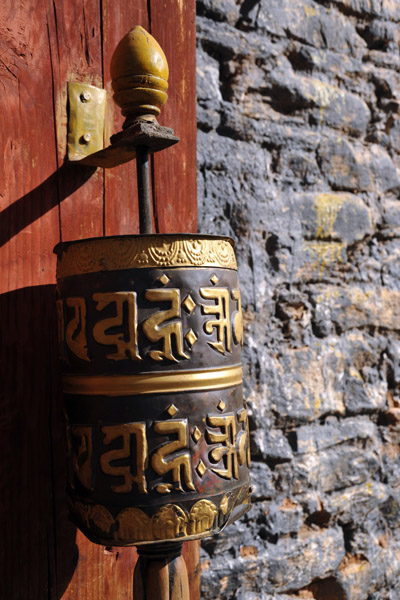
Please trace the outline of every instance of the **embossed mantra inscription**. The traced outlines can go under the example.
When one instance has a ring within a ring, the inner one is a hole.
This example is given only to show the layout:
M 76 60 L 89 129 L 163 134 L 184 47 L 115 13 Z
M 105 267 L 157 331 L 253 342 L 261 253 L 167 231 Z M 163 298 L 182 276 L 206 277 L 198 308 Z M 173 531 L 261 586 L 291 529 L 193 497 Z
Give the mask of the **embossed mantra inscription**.
M 62 361 L 69 461 L 69 493 L 71 510 L 77 523 L 90 538 L 100 543 L 139 544 L 158 540 L 191 539 L 215 532 L 247 509 L 248 497 L 249 438 L 247 410 L 242 397 L 242 373 L 240 357 L 243 334 L 241 300 L 232 243 L 229 239 L 204 236 L 125 236 L 62 244 L 57 249 L 59 260 L 58 267 L 57 306 L 60 356 Z

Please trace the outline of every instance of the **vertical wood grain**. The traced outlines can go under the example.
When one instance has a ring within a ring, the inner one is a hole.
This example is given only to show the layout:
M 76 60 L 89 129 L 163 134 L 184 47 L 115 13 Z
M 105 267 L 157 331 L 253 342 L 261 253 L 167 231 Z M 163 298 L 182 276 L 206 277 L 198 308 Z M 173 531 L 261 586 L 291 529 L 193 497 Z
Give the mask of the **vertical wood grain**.
M 180 140 L 178 144 L 160 153 L 156 153 L 153 158 L 154 171 L 153 176 L 153 201 L 158 232 L 193 232 L 197 230 L 196 161 L 196 72 L 195 39 L 195 3 L 191 1 L 175 0 L 150 0 L 151 13 L 150 17 L 151 33 L 157 40 L 166 54 L 170 72 L 169 78 L 168 101 L 163 109 L 159 120 L 161 124 L 172 127 Z
M 137 0 L 131 3 L 124 0 L 103 0 L 102 7 L 103 29 L 103 61 L 104 85 L 108 95 L 106 138 L 107 144 L 111 135 L 121 130 L 124 119 L 121 114 L 120 109 L 113 103 L 110 71 L 110 64 L 112 55 L 117 45 L 124 35 L 137 24 L 148 30 L 149 27 L 147 0 Z M 105 171 L 105 187 L 104 191 L 105 209 L 105 235 L 113 235 L 135 233 L 139 232 L 137 191 L 135 162 L 131 162 Z
M 49 428 L 53 382 L 50 366 L 52 362 L 52 324 L 54 271 L 55 265 L 52 248 L 59 238 L 57 188 L 54 173 L 57 169 L 53 107 L 51 66 L 47 27 L 47 1 L 39 0 L 34 4 L 5 0 L 0 5 L 0 123 L 1 137 L 0 170 L 0 386 L 0 598 L 47 598 L 49 571 L 54 571 L 51 471 L 51 445 Z
M 66 86 L 68 81 L 83 81 L 100 86 L 104 83 L 110 92 L 109 64 L 112 53 L 120 38 L 137 23 L 149 29 L 148 0 L 127 1 L 119 0 L 4 0 L 0 5 L 0 129 L 1 133 L 0 172 L 0 330 L 1 337 L 0 389 L 0 513 L 2 537 L 0 547 L 0 598 L 32 600 L 130 600 L 136 550 L 127 548 L 108 549 L 92 544 L 69 522 L 65 498 L 65 454 L 56 344 L 56 329 L 54 305 L 55 260 L 52 250 L 57 241 L 137 231 L 137 200 L 135 194 L 135 164 L 131 163 L 106 172 L 65 163 L 67 115 Z M 195 221 L 195 149 L 194 145 L 180 167 L 175 167 L 169 151 L 160 154 L 154 162 L 154 183 L 157 220 L 161 231 L 186 230 L 193 230 Z M 178 145 L 180 158 L 186 152 L 184 144 L 194 143 L 195 120 L 187 116 L 195 107 L 191 89 L 191 109 L 182 100 L 183 88 L 175 95 L 171 78 L 169 104 L 163 122 L 173 127 L 184 141 L 183 129 L 187 129 L 187 141 Z M 154 3 L 151 7 L 156 36 L 169 57 L 171 70 L 186 71 L 180 60 L 186 60 L 183 51 L 175 52 L 173 31 L 166 35 L 156 10 L 165 12 L 165 23 L 170 23 L 169 11 L 175 14 L 180 2 L 173 0 L 169 3 Z M 109 95 L 108 135 L 119 130 L 122 120 Z M 197 564 L 198 543 L 185 545 L 184 553 L 188 566 Z M 185 16 L 194 13 L 194 0 L 187 0 L 184 9 Z M 196 581 L 196 568 L 192 566 L 191 580 Z M 181 204 L 184 194 L 189 203 Z
M 200 564 L 200 547 L 201 543 L 199 539 L 191 542 L 184 542 L 183 547 L 182 554 L 184 558 L 187 568 L 189 579 L 189 584 L 190 600 L 200 600 L 201 567 Z
M 48 30 L 51 52 L 54 95 L 54 108 L 57 131 L 57 152 L 58 167 L 63 163 L 66 153 L 67 100 L 67 81 L 79 81 L 102 87 L 102 64 L 101 13 L 99 0 L 72 1 L 68 0 L 56 0 L 49 4 Z M 103 235 L 103 183 L 104 177 L 102 168 L 96 171 L 91 168 L 74 165 L 66 165 L 66 169 L 58 176 L 58 189 L 61 202 L 60 213 L 61 239 L 68 240 L 99 236 Z M 80 188 L 71 192 L 71 187 L 76 182 Z M 81 185 L 85 179 L 89 180 L 85 185 Z

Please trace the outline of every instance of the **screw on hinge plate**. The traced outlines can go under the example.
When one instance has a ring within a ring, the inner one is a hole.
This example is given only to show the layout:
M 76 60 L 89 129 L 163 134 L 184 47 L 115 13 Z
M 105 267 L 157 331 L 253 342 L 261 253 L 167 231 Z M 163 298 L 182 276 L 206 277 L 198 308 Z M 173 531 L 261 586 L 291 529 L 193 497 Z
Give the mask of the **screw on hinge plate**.
M 68 146 L 67 148 L 69 161 L 78 161 L 104 148 L 104 123 L 105 113 L 106 91 L 102 89 L 88 84 L 76 82 L 68 82 L 68 98 L 69 106 L 68 129 Z
M 157 152 L 177 143 L 179 139 L 169 127 L 161 126 L 156 119 L 167 99 L 168 77 L 168 65 L 162 49 L 153 37 L 140 26 L 136 26 L 124 36 L 116 48 L 111 61 L 111 75 L 115 103 L 121 108 L 122 114 L 126 117 L 123 130 L 110 137 L 110 145 L 103 147 L 104 118 L 105 110 L 105 91 L 90 85 L 74 82 L 68 84 L 69 113 L 68 136 L 68 159 L 77 163 L 92 166 L 107 168 L 115 167 L 136 158 L 138 163 L 146 162 L 145 154 Z

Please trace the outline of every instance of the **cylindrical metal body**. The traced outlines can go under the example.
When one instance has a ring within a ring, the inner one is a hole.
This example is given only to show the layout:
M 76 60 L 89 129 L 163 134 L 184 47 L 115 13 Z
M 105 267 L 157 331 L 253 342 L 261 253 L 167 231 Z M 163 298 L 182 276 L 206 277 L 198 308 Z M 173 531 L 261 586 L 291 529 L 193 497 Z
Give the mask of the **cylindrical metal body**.
M 184 234 L 123 236 L 62 243 L 57 246 L 58 266 L 57 304 L 67 426 L 69 477 L 68 492 L 73 518 L 82 531 L 95 542 L 110 545 L 134 545 L 193 539 L 213 534 L 247 510 L 249 498 L 249 439 L 247 413 L 242 394 L 241 346 L 242 342 L 242 311 L 232 239 L 211 236 Z

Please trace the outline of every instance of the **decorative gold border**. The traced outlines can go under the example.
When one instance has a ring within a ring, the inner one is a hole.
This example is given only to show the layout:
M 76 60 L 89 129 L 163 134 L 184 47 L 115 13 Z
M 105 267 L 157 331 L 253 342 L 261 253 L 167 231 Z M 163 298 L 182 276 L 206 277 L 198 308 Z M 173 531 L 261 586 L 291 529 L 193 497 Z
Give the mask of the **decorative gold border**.
M 117 545 L 121 546 L 142 545 L 162 541 L 173 541 L 178 539 L 183 541 L 197 539 L 209 536 L 226 526 L 229 513 L 232 521 L 237 519 L 233 512 L 237 507 L 242 506 L 242 510 L 240 516 L 249 510 L 249 481 L 232 492 L 227 492 L 223 497 L 218 508 L 216 503 L 206 498 L 200 499 L 188 510 L 180 504 L 169 503 L 159 508 L 152 516 L 148 516 L 144 511 L 137 507 L 128 507 L 121 510 L 115 518 L 106 507 L 98 504 L 92 505 L 68 497 L 71 512 L 85 528 L 85 532 L 88 537 L 97 543 L 108 544 L 113 541 Z
M 121 236 L 88 239 L 80 241 L 60 243 L 56 246 L 55 251 L 58 256 L 57 271 L 57 279 L 80 274 L 138 268 L 210 267 L 238 270 L 234 252 L 234 241 L 227 237 L 216 237 L 192 234 L 170 234 L 163 235 Z
M 189 512 L 177 504 L 167 504 L 161 507 L 151 518 L 140 509 L 132 507 L 123 509 L 115 519 L 106 507 L 99 505 L 88 505 L 78 501 L 70 500 L 70 509 L 79 519 L 90 532 L 101 537 L 112 536 L 116 543 L 140 544 L 158 541 L 203 537 L 213 531 L 216 518 L 218 514 L 218 509 L 214 502 L 207 499 L 201 499 L 193 505 Z
M 197 390 L 222 389 L 242 384 L 243 377 L 241 364 L 217 369 L 190 371 L 178 371 L 143 373 L 135 375 L 63 375 L 63 392 L 70 394 L 120 396 L 160 393 L 171 393 Z

